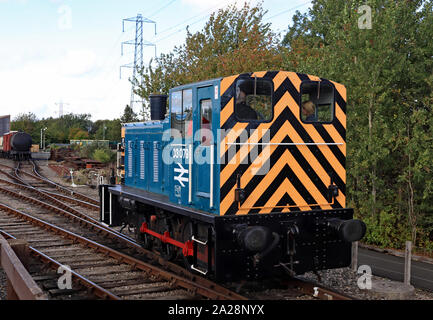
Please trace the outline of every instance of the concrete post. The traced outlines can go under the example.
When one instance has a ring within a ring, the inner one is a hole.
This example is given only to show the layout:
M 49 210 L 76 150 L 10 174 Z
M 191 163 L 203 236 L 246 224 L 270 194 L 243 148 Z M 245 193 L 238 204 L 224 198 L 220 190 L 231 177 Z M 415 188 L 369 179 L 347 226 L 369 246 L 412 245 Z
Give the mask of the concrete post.
M 352 243 L 352 260 L 351 267 L 354 272 L 357 272 L 358 266 L 358 241 Z
M 412 242 L 410 241 L 406 241 L 405 257 L 405 261 L 404 280 L 404 284 L 409 285 L 410 285 L 411 275 L 411 260 Z

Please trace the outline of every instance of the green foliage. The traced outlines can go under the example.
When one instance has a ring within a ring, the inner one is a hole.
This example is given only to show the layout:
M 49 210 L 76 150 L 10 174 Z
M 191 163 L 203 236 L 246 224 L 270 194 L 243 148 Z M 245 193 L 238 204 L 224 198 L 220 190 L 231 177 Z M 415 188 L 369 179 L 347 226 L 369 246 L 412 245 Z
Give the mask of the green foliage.
M 105 125 L 105 139 L 112 141 L 121 141 L 121 119 L 107 120 L 99 120 L 93 123 L 90 119 L 90 115 L 86 114 L 68 114 L 60 118 L 51 118 L 39 120 L 33 113 L 21 114 L 11 121 L 11 130 L 27 132 L 31 135 L 34 144 L 40 144 L 41 134 L 41 129 L 47 128 L 45 134 L 46 145 L 53 143 L 69 143 L 70 140 L 102 140 L 104 136 L 103 129 Z
M 151 93 L 167 93 L 170 88 L 180 85 L 220 77 L 246 72 L 279 69 L 283 61 L 280 43 L 276 34 L 271 31 L 270 23 L 263 23 L 263 17 L 265 13 L 260 4 L 252 7 L 247 3 L 239 10 L 234 4 L 212 14 L 202 30 L 193 34 L 188 31 L 185 43 L 168 54 L 163 54 L 139 72 L 143 77 L 143 83 L 132 82 L 137 86 L 136 93 L 148 100 Z
M 84 140 L 89 138 L 89 136 L 88 132 L 85 131 L 80 128 L 71 128 L 69 131 L 69 139 L 72 140 Z
M 390 209 L 379 212 L 380 220 L 379 224 L 377 224 L 376 217 L 366 216 L 363 220 L 368 226 L 367 233 L 364 240 L 365 242 L 376 245 L 383 248 L 393 248 L 400 249 L 404 248 L 405 241 L 411 239 L 410 231 L 407 227 L 407 223 L 403 215 L 393 212 L 393 208 L 388 208 Z
M 141 71 L 143 83 L 133 79 L 137 94 L 147 100 L 152 93 L 168 93 L 170 88 L 188 83 L 252 71 L 283 70 L 312 74 L 344 84 L 347 89 L 347 205 L 355 209 L 355 216 L 366 221 L 368 228 L 366 242 L 385 247 L 402 248 L 405 240 L 411 239 L 418 246 L 433 248 L 433 43 L 433 0 L 346 0 L 314 0 L 307 14 L 295 13 L 293 22 L 280 44 L 279 38 L 263 20 L 265 13 L 260 3 L 254 6 L 247 4 L 239 10 L 234 4 L 212 14 L 202 30 L 192 34 L 188 31 L 185 43 L 167 54 L 162 54 Z M 120 141 L 120 123 L 137 121 L 137 115 L 127 105 L 121 119 L 90 122 L 90 115 L 67 115 L 59 119 L 38 119 L 31 113 L 17 117 L 12 124 L 12 129 L 30 132 L 36 144 L 39 140 L 40 129 L 46 127 L 47 142 L 67 142 L 72 127 L 87 132 L 90 138 L 102 139 L 105 133 L 106 139 Z M 81 156 L 105 161 L 116 154 L 93 145 L 81 148 Z M 357 24 L 361 14 L 357 10 L 362 4 L 372 7 L 372 29 L 360 29 Z M 147 106 L 141 115 L 148 114 Z
M 103 163 L 113 162 L 115 159 L 116 154 L 109 149 L 105 148 L 99 148 L 95 150 L 92 155 L 92 159 L 99 161 Z
M 120 122 L 123 123 L 137 122 L 138 120 L 137 115 L 129 105 L 126 105 L 125 110 L 124 108 L 124 113 L 120 119 Z
M 79 153 L 80 157 L 85 158 L 91 159 L 96 149 L 97 151 L 98 147 L 99 149 L 98 144 L 94 143 L 90 143 L 90 144 L 83 146 L 79 147 Z
M 282 41 L 289 53 L 285 57 L 285 69 L 294 68 L 298 71 L 316 75 L 342 83 L 348 88 L 347 123 L 347 200 L 357 211 L 356 215 L 366 221 L 369 230 L 365 241 L 379 245 L 401 247 L 405 240 L 412 240 L 418 245 L 429 246 L 433 240 L 432 226 L 433 202 L 432 182 L 433 134 L 432 109 L 433 75 L 433 18 L 432 1 L 377 0 L 363 1 L 315 0 L 312 7 L 307 14 L 296 13 L 291 27 Z M 357 12 L 358 7 L 365 4 L 372 8 L 372 29 L 360 29 L 357 24 L 361 14 Z

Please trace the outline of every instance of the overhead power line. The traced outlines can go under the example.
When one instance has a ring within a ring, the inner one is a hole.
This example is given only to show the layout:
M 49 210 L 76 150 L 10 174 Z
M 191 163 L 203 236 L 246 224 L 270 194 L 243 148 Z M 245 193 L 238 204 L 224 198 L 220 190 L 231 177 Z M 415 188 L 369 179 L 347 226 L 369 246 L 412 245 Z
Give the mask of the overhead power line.
M 176 1 L 178 0 L 171 0 L 170 2 L 163 6 L 158 9 L 154 12 L 148 16 L 149 18 L 157 14 L 169 6 Z
M 297 9 L 311 3 L 311 1 L 308 1 L 304 3 L 291 8 L 287 9 L 276 14 L 272 16 L 265 19 L 264 20 L 264 21 L 269 20 L 273 18 L 277 17 L 281 15 Z

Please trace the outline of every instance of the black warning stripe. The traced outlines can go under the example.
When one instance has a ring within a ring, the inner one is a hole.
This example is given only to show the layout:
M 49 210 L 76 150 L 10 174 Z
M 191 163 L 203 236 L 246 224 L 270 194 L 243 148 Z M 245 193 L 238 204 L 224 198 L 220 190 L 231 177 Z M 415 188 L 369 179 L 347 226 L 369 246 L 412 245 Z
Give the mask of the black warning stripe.
M 305 187 L 287 163 L 286 163 L 281 170 L 274 181 L 268 186 L 252 207 L 263 207 L 284 180 L 287 177 L 296 190 L 305 201 L 307 203 L 312 205 L 317 204 L 316 200 L 314 198 Z M 254 175 L 246 186 L 241 186 L 247 195 L 251 194 L 266 176 L 267 175 Z M 280 145 L 273 152 L 268 160 L 270 171 L 272 168 L 288 148 L 288 146 Z M 225 214 L 236 214 L 237 210 L 238 210 L 237 203 L 234 203 Z M 291 140 L 287 137 L 283 141 L 283 143 L 287 143 Z M 254 213 L 256 209 L 250 209 L 247 213 Z M 233 184 L 229 191 L 233 188 Z
M 221 188 L 220 194 L 222 199 L 224 199 L 233 187 L 236 182 L 236 178 L 239 174 L 243 175 L 246 170 L 250 167 L 251 163 L 249 164 L 241 164 L 237 166 L 237 167 Z M 287 119 L 287 111 L 288 113 L 287 106 L 276 120 L 275 118 L 273 123 L 269 129 L 270 131 L 270 139 L 272 139 L 282 126 Z M 259 153 L 261 146 L 255 145 L 250 151 L 247 156 L 249 159 L 249 154 L 253 153 L 252 154 L 260 156 L 261 152 Z M 229 161 L 228 155 L 234 153 L 228 153 L 224 155 L 226 160 L 225 165 L 221 164 L 221 173 Z M 259 139 L 258 143 L 263 143 L 263 139 Z M 230 146 L 230 148 L 239 147 L 241 146 Z M 238 149 L 235 150 L 238 151 Z
M 281 113 L 271 126 L 271 140 L 287 119 L 290 123 L 304 142 L 314 142 L 287 106 Z M 327 187 L 319 177 L 296 146 L 289 150 L 299 165 L 326 200 L 327 198 Z M 288 165 L 286 164 L 278 175 L 281 184 L 287 177 L 306 202 L 314 207 L 314 203 L 317 203 Z M 311 152 L 316 158 L 326 172 L 332 176 L 333 180 L 337 185 L 343 194 L 345 194 L 345 184 L 335 171 L 317 146 L 308 146 Z M 273 108 L 287 91 L 288 91 L 299 106 L 300 94 L 287 76 L 282 83 L 274 92 Z M 221 188 L 221 201 L 226 197 L 236 184 L 236 178 L 238 174 L 242 174 L 249 168 L 251 164 L 240 164 Z M 274 180 L 265 192 L 267 196 L 263 194 L 259 199 L 254 206 L 264 206 L 278 187 Z M 250 194 L 265 176 L 254 176 L 244 189 L 246 190 L 246 194 Z M 288 146 L 278 146 L 279 150 L 274 150 L 269 161 L 271 166 L 276 163 L 281 155 Z M 345 158 L 337 146 L 332 147 L 337 147 L 338 151 L 333 148 L 329 148 L 344 168 L 345 162 Z M 280 206 L 291 205 L 296 205 L 289 195 L 285 194 L 279 202 Z M 327 132 L 322 127 L 317 130 L 325 142 L 334 142 Z M 345 138 L 345 129 L 338 120 L 334 126 L 344 140 Z M 225 214 L 236 214 L 238 210 L 238 203 L 233 202 Z M 345 103 L 339 94 L 337 89 L 335 90 L 338 101 L 343 111 L 345 111 Z M 310 80 L 307 75 L 297 74 L 301 80 Z M 227 125 L 227 129 L 235 125 L 238 121 L 234 121 Z M 256 129 L 258 125 L 251 126 L 247 132 L 249 137 L 251 128 Z M 261 209 L 251 209 L 249 213 L 256 213 Z M 269 73 L 272 78 L 276 76 L 278 72 Z M 333 207 L 342 207 L 337 201 Z M 234 90 L 235 79 L 232 84 L 232 88 L 226 90 Z M 233 146 L 237 152 L 241 146 Z M 273 211 L 282 211 L 284 208 L 277 208 Z M 292 142 L 287 136 L 284 141 Z M 299 210 L 299 208 L 290 208 L 290 210 Z M 230 159 L 226 159 L 226 165 Z M 222 170 L 226 166 L 220 166 Z M 253 151 L 257 154 L 257 149 Z M 226 155 L 231 154 L 227 151 Z M 254 146 L 255 149 L 260 146 Z
M 254 204 L 254 207 L 264 207 L 268 201 L 284 181 L 287 178 L 293 183 L 289 177 L 290 173 L 286 170 L 290 168 L 289 167 L 286 163 L 280 172 L 268 187 Z M 281 206 L 294 205 L 298 205 L 291 199 L 290 198 L 291 202 L 283 203 L 279 202 Z M 300 211 L 300 207 L 296 207 L 297 210 Z M 251 214 L 252 209 L 247 214 Z M 299 189 L 294 185 L 297 190 Z M 290 190 L 286 191 L 290 192 Z
M 289 148 L 289 150 L 293 157 L 304 171 L 308 177 L 318 190 L 325 199 L 328 199 L 328 186 L 324 184 L 322 180 L 306 158 L 305 158 L 297 146 L 293 146 Z M 293 143 L 293 141 L 287 136 L 287 143 Z M 339 203 L 337 204 L 341 207 Z
M 333 124 L 335 128 L 343 140 L 345 143 L 346 141 L 346 130 L 340 122 L 341 121 L 334 121 Z
M 268 201 L 283 182 L 287 178 L 292 184 L 307 204 L 318 204 L 317 202 L 305 187 L 296 175 L 292 170 L 288 164 L 285 164 L 275 179 L 266 189 L 253 205 L 253 207 L 261 207 L 265 206 Z M 279 146 L 274 152 L 274 154 L 281 156 L 287 148 L 287 146 Z M 278 158 L 273 160 L 278 162 Z M 247 190 L 245 194 L 249 194 Z
M 312 142 L 312 140 L 304 130 L 301 124 L 296 119 L 288 107 L 286 107 L 270 128 L 272 138 L 287 119 L 289 121 L 297 132 L 299 136 L 303 137 L 307 136 L 308 137 L 306 142 Z M 345 193 L 345 185 L 323 155 L 317 146 L 308 146 L 310 150 L 316 157 L 318 161 L 322 166 L 324 170 L 332 175 L 334 181 L 343 193 Z M 231 176 L 221 188 L 220 195 L 221 193 L 221 199 L 224 199 L 232 189 L 236 183 L 236 178 L 238 174 L 243 174 L 248 169 L 250 165 L 244 164 L 240 164 L 235 170 Z M 297 160 L 300 166 L 301 166 L 324 197 L 327 198 L 326 186 L 321 181 L 316 183 L 318 177 L 314 170 L 311 170 L 308 175 L 308 172 L 310 168 L 307 160 L 302 161 L 299 152 Z M 256 176 L 252 185 L 257 185 L 264 176 Z M 296 151 L 291 153 L 294 157 L 298 151 L 296 147 Z M 289 141 L 291 140 L 287 137 L 285 141 Z M 335 205 L 341 207 L 340 203 Z M 307 165 L 303 164 L 304 161 Z
M 303 81 L 311 81 L 311 80 L 308 76 L 308 75 L 300 73 L 296 73 L 299 78 Z
M 325 171 L 332 177 L 333 181 L 339 188 L 345 196 L 345 184 L 343 180 L 339 176 L 333 167 L 326 158 L 323 154 L 319 147 L 314 145 L 310 145 L 306 147 L 308 147 L 313 155 L 314 155 Z M 289 109 L 288 120 L 292 126 L 296 131 L 300 137 L 304 140 L 305 143 L 313 141 L 298 120 Z
M 221 172 L 227 164 L 229 160 L 227 155 L 233 154 L 233 150 L 236 149 L 235 155 L 240 147 L 235 145 L 230 145 L 224 153 L 220 156 L 221 160 Z M 221 111 L 234 95 L 234 86 L 237 80 L 241 77 L 245 78 L 246 74 L 243 74 L 236 78 L 231 85 L 225 92 L 222 96 L 225 96 L 224 100 L 225 104 L 223 105 Z M 233 112 L 222 126 L 221 129 L 225 130 L 225 133 L 228 134 L 230 130 L 239 122 L 235 116 L 235 112 Z M 247 133 L 247 140 L 253 135 L 255 131 L 261 123 L 253 122 L 248 122 L 248 126 L 244 129 Z M 262 77 L 271 81 L 279 72 L 275 71 L 269 71 Z M 280 99 L 275 97 L 275 95 L 273 95 L 272 107 L 274 111 L 275 106 L 279 101 Z M 222 135 L 221 140 L 225 139 Z M 237 141 L 238 143 L 241 141 Z
M 318 146 L 308 146 L 319 162 L 325 170 L 327 172 L 332 174 L 333 180 L 339 187 L 345 195 L 345 184 L 338 175 L 321 151 Z M 300 137 L 302 138 L 305 143 L 309 143 L 314 142 L 313 140 L 292 112 L 289 109 L 290 113 L 288 119 L 292 126 L 297 132 Z M 284 85 L 285 90 L 289 92 L 296 103 L 298 104 L 300 100 L 298 98 L 300 94 L 294 86 L 291 81 L 284 81 L 280 87 Z M 331 153 L 332 151 L 334 155 L 338 160 L 338 157 L 330 147 Z M 345 161 L 343 161 L 343 168 L 345 168 Z M 324 140 L 327 142 L 332 142 L 328 141 Z M 339 182 L 339 184 L 336 183 Z
M 319 124 L 315 125 L 314 126 L 319 134 L 325 142 L 330 143 L 339 143 L 342 141 L 334 141 L 327 131 L 324 129 L 323 125 Z M 339 146 L 335 145 L 331 145 L 327 147 L 329 147 L 336 157 L 337 159 L 340 163 L 343 168 L 345 168 L 345 164 L 346 158 L 339 147 Z
M 346 115 L 346 106 L 347 102 L 343 99 L 339 92 L 337 88 L 335 90 L 335 100 L 341 108 L 344 114 L 345 113 Z
M 296 204 L 292 199 L 287 192 L 283 195 L 283 196 L 279 201 L 276 206 L 286 206 L 288 205 L 292 207 L 289 208 L 289 211 L 301 211 L 299 207 L 296 207 Z M 272 211 L 274 212 L 282 212 L 284 208 L 277 208 Z M 315 205 L 314 207 L 316 207 Z
M 292 146 L 289 150 L 299 165 L 317 188 L 326 200 L 328 196 L 328 188 L 319 177 L 314 169 L 310 166 L 309 162 L 302 154 L 296 146 Z M 226 197 L 236 183 L 236 177 L 239 175 L 243 175 L 246 170 L 250 167 L 250 164 L 240 164 L 234 171 L 221 188 L 220 193 L 222 200 Z M 286 108 L 273 124 L 270 129 L 271 133 L 271 136 L 274 136 L 288 118 L 292 114 L 290 110 Z M 287 136 L 283 139 L 283 143 L 292 143 L 294 142 Z M 255 149 L 253 154 L 261 155 L 261 150 L 257 150 L 258 146 L 254 146 Z M 261 139 L 259 142 L 260 143 L 264 142 Z M 324 169 L 326 172 L 326 167 Z
M 228 147 L 226 151 L 222 154 L 220 158 L 221 160 L 221 171 L 223 170 L 230 160 L 228 155 L 236 155 L 240 148 L 240 146 L 238 145 L 230 145 L 226 146 Z M 258 123 L 249 123 L 243 130 L 246 132 L 245 141 L 241 141 L 241 135 L 237 137 L 235 142 L 238 143 L 242 143 L 247 142 L 248 139 L 252 136 L 259 125 Z M 227 135 L 229 135 L 230 130 L 234 125 L 234 124 L 239 123 L 234 119 L 234 115 L 232 115 L 226 123 L 230 121 L 231 118 L 233 122 L 234 123 L 230 123 L 230 128 L 225 128 L 225 126 L 224 125 L 222 129 L 226 130 L 225 132 L 225 136 L 221 136 L 221 140 L 223 141 Z M 245 137 L 243 136 L 242 136 L 243 139 Z
M 253 73 L 245 73 L 243 74 L 239 74 L 237 78 L 233 80 L 231 84 L 221 96 L 221 111 L 222 111 L 231 99 L 233 97 L 235 97 L 235 85 L 236 81 L 240 78 L 251 78 L 251 77 Z M 273 80 L 275 76 L 280 72 L 276 71 L 267 71 L 263 77 L 263 78 L 271 80 Z
M 279 187 L 284 180 L 284 178 L 288 178 L 297 191 L 309 206 L 313 209 L 315 208 L 320 209 L 320 206 L 314 206 L 314 204 L 325 204 L 323 203 L 318 203 L 316 199 L 309 192 L 288 164 L 286 164 L 277 177 L 267 188 L 254 204 L 253 207 L 263 207 Z M 290 149 L 289 150 L 299 165 L 304 171 L 313 184 L 314 184 L 324 198 L 328 198 L 328 190 L 312 168 L 305 159 L 297 148 L 293 146 L 284 146 L 280 145 L 274 152 L 277 162 L 286 149 Z M 282 143 L 290 143 L 292 142 L 287 136 Z M 337 201 L 335 206 L 342 207 Z M 288 205 L 286 203 L 282 205 Z

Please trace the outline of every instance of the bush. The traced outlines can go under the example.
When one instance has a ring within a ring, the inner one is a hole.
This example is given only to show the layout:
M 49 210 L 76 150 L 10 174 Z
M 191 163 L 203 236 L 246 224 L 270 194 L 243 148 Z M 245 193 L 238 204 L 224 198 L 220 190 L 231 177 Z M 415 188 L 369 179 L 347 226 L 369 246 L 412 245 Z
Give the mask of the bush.
M 80 150 L 80 157 L 85 158 L 92 158 L 93 160 L 93 156 L 95 152 L 98 148 L 98 145 L 95 143 L 91 143 L 85 146 L 81 146 L 79 150 Z
M 106 163 L 114 161 L 116 157 L 115 158 L 115 153 L 114 153 L 109 149 L 103 148 L 99 148 L 95 150 L 92 156 L 92 159 L 99 161 L 103 163 Z

